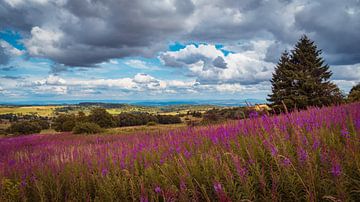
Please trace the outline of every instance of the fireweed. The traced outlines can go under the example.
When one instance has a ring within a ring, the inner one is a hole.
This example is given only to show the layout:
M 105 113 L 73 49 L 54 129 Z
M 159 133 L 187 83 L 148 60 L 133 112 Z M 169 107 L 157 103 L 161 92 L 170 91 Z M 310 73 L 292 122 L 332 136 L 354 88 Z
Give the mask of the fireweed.
M 326 199 L 353 201 L 360 199 L 360 103 L 346 105 L 321 108 L 311 108 L 305 111 L 297 112 L 275 116 L 259 116 L 255 113 L 251 113 L 251 118 L 237 121 L 230 121 L 224 124 L 180 129 L 168 132 L 148 133 L 144 132 L 130 135 L 94 135 L 84 136 L 67 133 L 52 135 L 37 135 L 0 138 L 0 201 L 173 201 L 210 201 L 214 200 L 227 201 L 253 200 L 268 201 L 272 200 L 293 201 L 320 201 Z

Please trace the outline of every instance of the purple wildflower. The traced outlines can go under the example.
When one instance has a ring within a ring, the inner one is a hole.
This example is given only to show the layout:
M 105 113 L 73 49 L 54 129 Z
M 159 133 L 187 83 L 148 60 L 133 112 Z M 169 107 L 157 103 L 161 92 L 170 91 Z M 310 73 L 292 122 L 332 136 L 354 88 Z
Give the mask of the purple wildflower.
M 102 174 L 102 176 L 106 176 L 109 172 L 108 169 L 104 168 L 103 168 L 101 172 Z
M 157 194 L 160 194 L 162 190 L 161 189 L 158 185 L 154 190 Z
M 300 147 L 297 152 L 299 159 L 299 161 L 303 163 L 304 162 L 307 160 L 308 156 L 307 152 L 301 147 Z
M 191 157 L 191 153 L 187 150 L 185 150 L 184 155 L 187 159 Z
M 145 196 L 141 196 L 140 201 L 141 202 L 148 202 L 148 198 Z
M 220 183 L 216 182 L 215 182 L 213 186 L 214 186 L 214 188 L 215 192 L 219 193 L 222 192 L 222 187 Z
M 341 167 L 339 163 L 334 162 L 332 165 L 331 172 L 334 177 L 337 177 L 341 175 Z
M 341 131 L 341 136 L 345 138 L 350 138 L 350 134 L 346 127 L 344 127 Z
M 285 167 L 289 167 L 291 164 L 291 162 L 289 158 L 285 157 L 282 162 L 282 163 Z
M 312 146 L 313 150 L 317 150 L 319 148 L 320 144 L 319 140 L 315 139 Z

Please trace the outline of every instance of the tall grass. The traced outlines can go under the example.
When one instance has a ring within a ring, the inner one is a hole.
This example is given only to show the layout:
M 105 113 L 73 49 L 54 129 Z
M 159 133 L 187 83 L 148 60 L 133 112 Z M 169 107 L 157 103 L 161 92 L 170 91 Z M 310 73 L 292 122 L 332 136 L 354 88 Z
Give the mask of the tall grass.
M 141 133 L 130 135 L 100 135 L 84 136 L 68 134 L 38 135 L 0 139 L 0 201 L 7 201 L 173 201 L 276 201 L 280 200 L 285 201 L 355 201 L 360 199 L 360 103 L 324 108 L 312 108 L 306 111 L 298 112 L 271 117 L 253 115 L 251 119 L 230 122 L 220 125 L 182 129 L 161 133 Z

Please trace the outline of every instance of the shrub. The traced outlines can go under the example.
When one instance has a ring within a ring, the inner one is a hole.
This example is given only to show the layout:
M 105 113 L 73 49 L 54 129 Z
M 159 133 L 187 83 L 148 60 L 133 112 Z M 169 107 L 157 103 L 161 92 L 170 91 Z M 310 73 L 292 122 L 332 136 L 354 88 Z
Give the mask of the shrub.
M 42 130 L 49 129 L 50 127 L 50 125 L 48 121 L 44 120 L 34 120 L 33 122 L 39 125 L 40 126 Z
M 53 120 L 53 123 L 52 128 L 56 130 L 57 131 L 65 132 L 72 131 L 76 124 L 76 119 L 75 115 L 63 114 L 61 114 Z
M 12 123 L 10 127 L 7 130 L 8 133 L 13 134 L 29 134 L 38 133 L 41 131 L 41 127 L 38 123 L 31 121 L 21 121 L 23 122 L 18 122 Z
M 99 125 L 95 123 L 85 122 L 78 122 L 73 129 L 73 133 L 76 134 L 94 134 L 98 133 L 102 131 L 102 129 Z
M 104 128 L 108 128 L 116 126 L 116 124 L 115 120 L 112 115 L 105 110 L 106 109 L 100 108 L 96 108 L 92 110 L 89 116 L 89 121 L 98 124 L 99 126 Z

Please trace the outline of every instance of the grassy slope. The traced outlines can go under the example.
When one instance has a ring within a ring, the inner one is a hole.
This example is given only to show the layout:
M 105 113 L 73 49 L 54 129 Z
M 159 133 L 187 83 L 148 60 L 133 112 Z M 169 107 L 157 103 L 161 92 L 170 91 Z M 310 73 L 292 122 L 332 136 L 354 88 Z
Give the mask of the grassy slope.
M 87 136 L 66 134 L 54 135 L 39 135 L 0 139 L 0 196 L 2 200 L 53 201 L 93 201 L 169 201 L 173 200 L 186 201 L 208 201 L 212 200 L 227 201 L 325 201 L 357 201 L 360 197 L 360 103 L 348 105 L 319 109 L 311 109 L 307 111 L 274 117 L 262 117 L 250 120 L 232 121 L 225 124 L 192 128 L 180 128 L 167 132 L 151 134 L 142 132 L 130 135 L 93 135 Z

